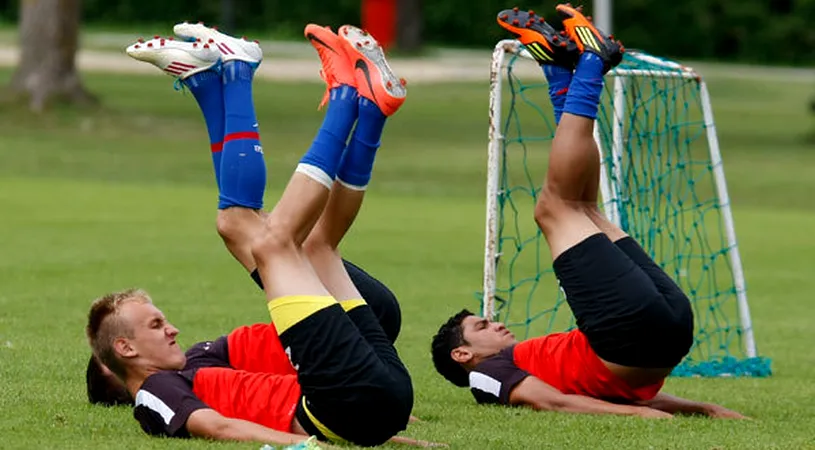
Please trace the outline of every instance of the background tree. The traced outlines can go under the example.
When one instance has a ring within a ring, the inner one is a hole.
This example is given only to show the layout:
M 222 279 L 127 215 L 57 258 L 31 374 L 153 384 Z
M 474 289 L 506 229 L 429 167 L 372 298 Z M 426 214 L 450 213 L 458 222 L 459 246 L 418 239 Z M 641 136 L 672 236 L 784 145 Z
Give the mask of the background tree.
M 27 101 L 31 109 L 38 112 L 43 111 L 52 101 L 61 101 L 85 104 L 94 103 L 95 99 L 83 86 L 75 64 L 78 46 L 81 11 L 81 0 L 21 0 L 19 16 L 19 37 L 20 61 L 10 85 L 12 92 Z
M 399 50 L 406 52 L 416 52 L 420 50 L 422 45 L 422 19 L 421 0 L 397 0 L 397 15 L 398 19 L 397 26 L 397 34 L 396 39 Z

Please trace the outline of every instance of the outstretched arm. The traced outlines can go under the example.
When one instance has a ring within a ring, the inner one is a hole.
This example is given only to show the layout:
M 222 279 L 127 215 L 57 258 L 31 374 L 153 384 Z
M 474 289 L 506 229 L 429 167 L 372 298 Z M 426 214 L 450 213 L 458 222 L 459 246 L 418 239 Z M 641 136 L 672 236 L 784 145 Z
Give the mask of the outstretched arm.
M 278 431 L 252 422 L 224 417 L 214 409 L 201 409 L 193 412 L 189 417 L 185 425 L 191 436 L 216 440 L 250 441 L 255 442 L 280 445 L 290 445 L 305 441 L 309 438 L 308 436 Z
M 699 415 L 704 415 L 716 418 L 746 419 L 746 417 L 739 413 L 715 404 L 700 402 L 689 400 L 663 393 L 658 393 L 653 399 L 639 403 L 640 405 L 645 406 L 672 414 Z
M 585 396 L 564 394 L 539 379 L 529 375 L 513 389 L 509 397 L 511 404 L 528 406 L 536 410 L 557 411 L 561 412 L 591 414 L 607 414 L 637 416 L 649 418 L 669 418 L 672 414 L 641 405 L 620 405 Z

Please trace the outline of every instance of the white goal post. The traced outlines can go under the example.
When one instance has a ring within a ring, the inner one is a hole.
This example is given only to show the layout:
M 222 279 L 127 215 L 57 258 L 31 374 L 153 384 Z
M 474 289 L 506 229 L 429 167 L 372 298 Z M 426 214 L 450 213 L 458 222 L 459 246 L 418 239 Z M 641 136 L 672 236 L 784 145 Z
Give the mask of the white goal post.
M 747 357 L 756 358 L 757 354 L 741 262 L 715 125 L 706 83 L 699 74 L 690 68 L 642 53 L 629 51 L 626 56 L 647 64 L 654 69 L 647 70 L 618 67 L 608 73 L 607 82 L 613 83 L 614 106 L 611 148 L 604 148 L 595 125 L 595 135 L 603 166 L 601 170 L 601 199 L 605 213 L 612 222 L 620 224 L 620 203 L 617 198 L 620 188 L 615 181 L 621 177 L 608 177 L 607 171 L 614 173 L 620 170 L 623 153 L 623 132 L 626 102 L 622 101 L 627 80 L 638 77 L 678 77 L 695 80 L 698 84 L 707 143 L 713 174 L 718 205 L 721 211 L 726 242 L 729 246 L 729 261 L 732 269 L 743 340 L 743 348 Z M 486 196 L 486 218 L 484 254 L 482 313 L 484 317 L 494 317 L 496 313 L 495 298 L 498 254 L 499 188 L 501 184 L 501 162 L 504 140 L 502 133 L 503 120 L 502 111 L 502 89 L 505 78 L 507 55 L 517 55 L 537 65 L 531 56 L 517 40 L 501 40 L 494 48 L 490 74 L 489 127 L 488 162 Z M 611 161 L 612 168 L 605 167 L 606 161 Z

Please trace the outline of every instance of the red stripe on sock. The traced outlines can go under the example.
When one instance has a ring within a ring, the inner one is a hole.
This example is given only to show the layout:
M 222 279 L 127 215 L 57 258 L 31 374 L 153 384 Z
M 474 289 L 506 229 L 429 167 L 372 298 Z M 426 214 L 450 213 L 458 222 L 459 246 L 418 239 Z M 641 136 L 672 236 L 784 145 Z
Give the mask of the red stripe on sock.
M 211 152 L 215 153 L 220 152 L 223 150 L 223 142 L 218 142 L 220 143 L 212 143 L 211 146 Z
M 224 143 L 235 140 L 246 139 L 250 139 L 259 140 L 259 132 L 236 132 L 238 133 L 233 133 L 226 135 L 224 139 Z

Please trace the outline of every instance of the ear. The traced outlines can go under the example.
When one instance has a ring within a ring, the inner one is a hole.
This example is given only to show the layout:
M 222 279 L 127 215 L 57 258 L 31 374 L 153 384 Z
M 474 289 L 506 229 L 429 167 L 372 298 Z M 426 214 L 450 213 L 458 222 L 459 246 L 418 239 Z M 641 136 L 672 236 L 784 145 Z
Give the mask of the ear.
M 451 358 L 456 362 L 460 364 L 467 364 L 472 360 L 474 356 L 472 352 L 468 349 L 462 346 L 456 348 L 451 351 Z
M 123 337 L 119 337 L 114 340 L 113 346 L 114 350 L 120 357 L 125 358 L 132 358 L 138 356 L 138 353 L 129 340 Z

